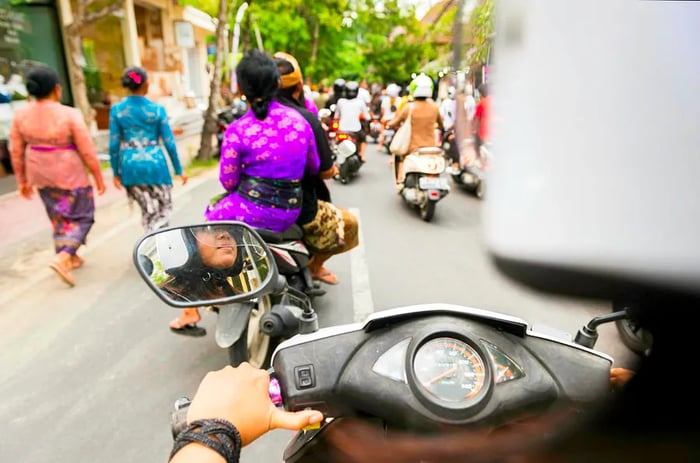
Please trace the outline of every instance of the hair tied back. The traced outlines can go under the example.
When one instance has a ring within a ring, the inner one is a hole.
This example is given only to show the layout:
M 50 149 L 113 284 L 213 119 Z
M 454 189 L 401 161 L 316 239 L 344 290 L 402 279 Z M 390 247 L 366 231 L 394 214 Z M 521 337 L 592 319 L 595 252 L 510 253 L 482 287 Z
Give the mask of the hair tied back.
M 135 84 L 140 85 L 142 82 L 142 76 L 138 73 L 134 71 L 131 71 L 127 73 L 128 76 Z

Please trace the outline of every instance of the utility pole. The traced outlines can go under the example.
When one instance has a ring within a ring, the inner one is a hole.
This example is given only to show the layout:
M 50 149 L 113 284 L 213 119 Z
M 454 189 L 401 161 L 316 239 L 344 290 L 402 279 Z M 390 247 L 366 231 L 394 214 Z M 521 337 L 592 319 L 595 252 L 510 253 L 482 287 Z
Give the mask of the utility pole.
M 240 32 L 240 23 L 246 10 L 248 7 L 248 3 L 244 2 L 238 9 L 236 15 L 233 34 L 232 55 L 232 64 L 230 67 L 230 78 L 231 92 L 236 95 L 238 88 L 235 71 L 235 66 L 236 66 Z

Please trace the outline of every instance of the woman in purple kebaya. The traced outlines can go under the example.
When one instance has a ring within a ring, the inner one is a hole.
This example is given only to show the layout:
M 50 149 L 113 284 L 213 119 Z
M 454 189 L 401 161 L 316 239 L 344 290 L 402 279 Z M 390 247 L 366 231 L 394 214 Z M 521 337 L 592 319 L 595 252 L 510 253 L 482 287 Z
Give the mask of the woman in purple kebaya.
M 320 164 L 312 128 L 296 110 L 280 104 L 275 99 L 280 79 L 276 63 L 267 55 L 254 48 L 244 56 L 236 68 L 237 83 L 250 105 L 250 111 L 227 127 L 223 140 L 219 178 L 226 192 L 205 210 L 205 216 L 208 221 L 231 220 L 242 221 L 253 227 L 281 232 L 294 225 L 301 211 L 302 199 L 301 180 L 305 173 L 317 174 Z M 205 334 L 204 329 L 195 325 L 200 319 L 200 312 L 196 309 L 185 309 L 180 317 L 171 322 L 170 327 L 175 333 L 199 336 Z
M 244 57 L 236 68 L 238 84 L 252 107 L 244 116 L 231 124 L 224 135 L 220 165 L 220 181 L 228 194 L 206 210 L 205 215 L 208 220 L 240 220 L 254 227 L 280 232 L 294 224 L 300 212 L 301 202 L 301 189 L 300 182 L 305 172 L 316 173 L 320 164 L 316 148 L 314 135 L 311 127 L 298 112 L 280 104 L 274 99 L 279 83 L 279 75 L 275 64 L 270 57 L 254 49 Z

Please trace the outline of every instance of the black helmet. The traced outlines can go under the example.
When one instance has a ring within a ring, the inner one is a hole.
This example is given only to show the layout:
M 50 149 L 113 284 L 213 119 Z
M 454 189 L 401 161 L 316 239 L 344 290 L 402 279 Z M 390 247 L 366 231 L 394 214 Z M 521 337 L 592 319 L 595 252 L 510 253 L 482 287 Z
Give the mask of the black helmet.
M 350 81 L 345 84 L 345 97 L 349 99 L 353 99 L 353 98 L 357 97 L 359 90 L 359 86 L 358 82 L 354 81 Z
M 333 91 L 337 98 L 343 97 L 346 82 L 343 78 L 340 78 L 336 79 L 333 85 Z

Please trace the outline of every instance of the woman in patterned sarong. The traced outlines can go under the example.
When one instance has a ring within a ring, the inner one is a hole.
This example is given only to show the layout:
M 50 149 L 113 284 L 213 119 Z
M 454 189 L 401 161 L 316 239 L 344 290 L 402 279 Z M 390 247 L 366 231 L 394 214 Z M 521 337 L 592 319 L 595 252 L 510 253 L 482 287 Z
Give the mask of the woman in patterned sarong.
M 83 259 L 77 255 L 77 249 L 86 243 L 86 237 L 94 222 L 95 207 L 93 189 L 88 180 L 86 167 L 94 178 L 98 194 L 103 195 L 105 188 L 94 143 L 80 110 L 61 104 L 61 87 L 57 73 L 52 69 L 44 67 L 30 69 L 25 78 L 27 90 L 34 100 L 16 111 L 12 123 L 10 137 L 11 159 L 20 193 L 26 199 L 32 199 L 34 187 L 38 191 L 52 225 L 56 256 L 50 266 L 67 285 L 74 286 L 75 282 L 72 271 L 83 264 Z

